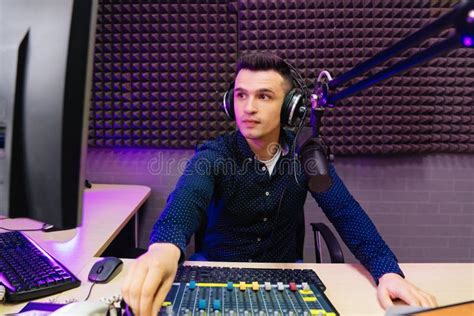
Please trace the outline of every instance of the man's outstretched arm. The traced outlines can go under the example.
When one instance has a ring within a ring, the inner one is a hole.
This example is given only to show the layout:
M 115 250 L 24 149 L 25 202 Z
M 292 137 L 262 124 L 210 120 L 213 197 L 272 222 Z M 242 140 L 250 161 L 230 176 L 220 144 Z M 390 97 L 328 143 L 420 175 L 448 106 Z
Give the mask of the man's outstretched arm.
M 332 164 L 330 170 L 332 184 L 329 190 L 323 193 L 311 193 L 325 214 L 334 226 L 344 242 L 355 256 L 371 274 L 378 287 L 377 294 L 380 304 L 385 308 L 389 307 L 394 299 L 401 299 L 411 305 L 431 307 L 437 305 L 434 297 L 419 289 L 405 279 L 395 256 L 381 237 L 373 223 L 359 204 L 351 195 L 337 174 Z
M 196 153 L 189 162 L 175 189 L 168 198 L 166 206 L 159 219 L 155 224 L 151 236 L 149 250 L 132 264 L 122 288 L 122 295 L 133 311 L 135 315 L 157 315 L 166 296 L 172 285 L 178 267 L 178 263 L 184 261 L 184 254 L 185 248 L 194 232 L 196 231 L 201 220 L 205 215 L 213 194 L 215 177 L 215 170 L 212 165 L 218 154 L 213 150 L 204 148 Z

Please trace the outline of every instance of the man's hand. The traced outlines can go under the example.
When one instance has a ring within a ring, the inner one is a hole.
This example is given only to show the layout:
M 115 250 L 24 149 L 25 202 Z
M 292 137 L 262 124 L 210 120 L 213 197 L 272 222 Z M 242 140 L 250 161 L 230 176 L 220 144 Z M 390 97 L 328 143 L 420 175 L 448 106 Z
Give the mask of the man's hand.
M 413 306 L 432 307 L 436 307 L 437 303 L 434 296 L 418 288 L 397 274 L 393 273 L 386 273 L 379 279 L 379 283 L 377 291 L 377 297 L 384 310 L 393 305 L 392 300 L 397 298 L 402 300 L 408 304 Z
M 122 287 L 122 296 L 132 310 L 135 315 L 157 315 L 166 296 L 171 287 L 177 271 L 178 263 L 180 256 L 180 251 L 178 247 L 173 244 L 167 243 L 156 243 L 151 245 L 146 253 L 133 262 Z

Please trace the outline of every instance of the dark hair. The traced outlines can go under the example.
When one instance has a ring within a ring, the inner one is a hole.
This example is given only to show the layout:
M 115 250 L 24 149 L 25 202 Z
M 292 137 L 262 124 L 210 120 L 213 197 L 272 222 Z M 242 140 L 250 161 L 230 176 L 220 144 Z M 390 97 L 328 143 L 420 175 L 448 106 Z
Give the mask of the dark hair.
M 238 74 L 240 70 L 245 69 L 256 71 L 260 71 L 273 70 L 280 74 L 290 85 L 290 91 L 294 86 L 294 80 L 292 75 L 290 66 L 280 57 L 271 53 L 253 52 L 247 54 L 241 55 L 238 61 L 236 74 Z

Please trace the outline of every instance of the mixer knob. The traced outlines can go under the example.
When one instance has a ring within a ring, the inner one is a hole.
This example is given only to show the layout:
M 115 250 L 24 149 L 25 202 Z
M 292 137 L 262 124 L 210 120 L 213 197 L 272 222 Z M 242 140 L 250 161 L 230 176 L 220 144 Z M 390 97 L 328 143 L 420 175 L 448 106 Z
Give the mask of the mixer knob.
M 208 302 L 204 299 L 200 299 L 199 302 L 198 308 L 201 310 L 202 310 L 206 309 L 207 303 Z
M 283 282 L 277 282 L 277 288 L 279 291 L 283 291 L 284 289 L 284 287 Z
M 218 311 L 221 310 L 221 301 L 219 299 L 215 299 L 213 302 L 213 309 Z
M 291 282 L 289 283 L 290 289 L 290 290 L 294 292 L 297 291 L 297 287 L 295 282 Z
M 258 283 L 259 282 L 252 282 L 252 290 L 257 291 L 258 291 L 260 287 Z
M 267 281 L 267 282 L 264 283 L 264 287 L 266 291 L 270 291 L 272 288 L 272 287 L 271 283 Z
M 310 290 L 310 287 L 308 283 L 307 282 L 303 282 L 302 285 L 302 289 L 305 290 Z
M 234 288 L 233 282 L 227 282 L 227 290 L 232 291 Z

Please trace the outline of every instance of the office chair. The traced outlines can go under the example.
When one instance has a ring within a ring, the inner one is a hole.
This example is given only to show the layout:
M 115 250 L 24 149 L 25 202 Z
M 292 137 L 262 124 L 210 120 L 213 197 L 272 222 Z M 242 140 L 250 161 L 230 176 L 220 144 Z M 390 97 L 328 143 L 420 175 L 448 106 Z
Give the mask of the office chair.
M 317 223 L 310 223 L 313 231 L 315 247 L 315 255 L 316 263 L 322 263 L 322 251 L 321 236 L 322 236 L 328 250 L 331 262 L 332 263 L 345 263 L 344 258 L 342 250 L 338 241 L 335 236 L 327 225 L 321 222 Z
M 321 222 L 316 223 L 309 223 L 313 231 L 315 250 L 315 263 L 322 263 L 322 250 L 321 235 L 327 247 L 331 263 L 345 263 L 342 249 L 339 243 L 329 227 L 325 224 Z M 194 239 L 195 253 L 199 253 L 203 248 L 204 237 L 207 221 L 203 221 L 194 235 Z M 302 259 L 304 250 L 305 224 L 301 218 L 299 224 L 301 227 L 298 231 L 297 241 L 299 258 Z M 128 250 L 127 254 L 122 254 L 121 257 L 128 258 L 136 258 L 145 253 L 146 249 L 135 248 Z
M 345 263 L 342 249 L 334 234 L 326 224 L 320 222 L 318 223 L 309 223 L 313 231 L 315 250 L 315 257 L 316 263 L 322 263 L 322 250 L 321 235 L 328 250 L 331 263 Z M 303 257 L 305 232 L 305 225 L 304 216 L 300 216 L 302 217 L 297 219 L 299 228 L 297 232 L 297 250 L 298 256 L 302 261 Z M 194 237 L 195 254 L 201 252 L 203 247 L 205 231 L 207 224 L 207 218 L 201 222 L 197 231 L 195 232 Z

